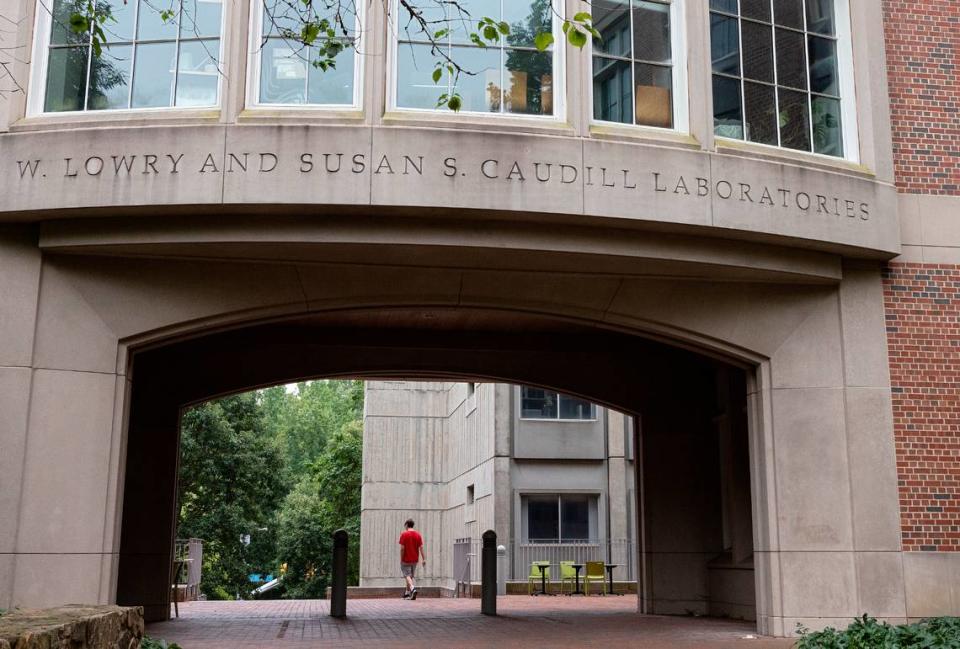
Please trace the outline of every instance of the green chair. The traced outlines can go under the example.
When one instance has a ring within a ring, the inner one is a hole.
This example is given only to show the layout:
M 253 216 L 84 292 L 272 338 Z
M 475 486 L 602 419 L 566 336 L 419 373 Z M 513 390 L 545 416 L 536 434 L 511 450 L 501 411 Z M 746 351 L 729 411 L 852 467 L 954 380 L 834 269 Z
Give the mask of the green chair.
M 607 582 L 605 578 L 605 567 L 603 561 L 586 561 L 584 580 L 584 591 L 589 596 L 591 583 L 599 583 L 603 594 L 607 594 Z
M 560 591 L 562 595 L 564 592 L 564 584 L 570 584 L 570 593 L 575 592 L 576 585 L 576 569 L 573 567 L 574 561 L 560 561 Z
M 533 595 L 535 586 L 539 586 L 545 580 L 546 583 L 550 583 L 550 561 L 535 561 L 531 562 L 530 573 L 528 577 L 528 594 Z M 539 568 L 536 567 L 539 565 L 545 566 L 543 573 L 543 577 L 541 577 L 541 572 Z

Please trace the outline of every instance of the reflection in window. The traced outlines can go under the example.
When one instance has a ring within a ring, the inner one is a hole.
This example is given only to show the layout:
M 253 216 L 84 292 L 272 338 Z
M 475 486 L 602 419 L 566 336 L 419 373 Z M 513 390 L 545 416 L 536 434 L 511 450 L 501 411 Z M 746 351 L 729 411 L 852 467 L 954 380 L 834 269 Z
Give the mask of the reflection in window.
M 669 0 L 594 0 L 592 7 L 593 21 L 603 38 L 593 40 L 593 54 L 594 118 L 598 120 L 669 128 L 673 128 L 673 78 L 670 15 L 671 5 Z
M 44 111 L 49 112 L 182 106 L 214 106 L 218 104 L 220 42 L 222 5 L 220 0 L 185 0 L 173 4 L 174 17 L 166 21 L 161 18 L 159 9 L 147 0 L 96 0 L 93 11 L 102 19 L 104 38 L 101 56 L 92 56 L 91 33 L 78 34 L 71 30 L 69 20 L 73 13 L 86 13 L 86 2 L 82 0 L 54 0 L 52 9 L 44 103 Z
M 588 401 L 560 393 L 527 386 L 522 386 L 521 391 L 521 418 L 528 419 L 590 420 L 596 419 L 596 406 Z
M 459 94 L 462 101 L 461 111 L 539 115 L 554 115 L 554 55 L 552 46 L 542 53 L 533 45 L 536 34 L 552 30 L 553 16 L 551 0 L 461 0 L 457 3 L 424 3 L 424 17 L 434 32 L 449 28 L 449 34 L 442 39 L 443 53 L 464 70 L 459 74 L 445 69 L 438 84 L 432 78 L 437 58 L 417 23 L 410 22 L 400 25 L 397 51 L 397 75 L 396 104 L 399 108 L 435 109 L 441 94 Z M 484 16 L 510 24 L 510 34 L 497 43 L 482 49 L 471 42 L 468 35 L 476 29 L 476 22 Z
M 711 0 L 711 44 L 713 79 L 714 126 L 716 135 L 839 157 L 844 155 L 843 146 L 835 12 L 834 0 L 715 0 Z
M 304 20 L 335 19 L 334 13 L 325 16 L 305 15 L 311 11 L 298 4 L 293 6 L 286 0 L 263 0 L 262 9 L 260 52 L 259 103 L 277 105 L 340 105 L 351 106 L 355 104 L 356 51 L 353 46 L 356 38 L 357 17 L 353 12 L 351 3 L 338 4 L 342 23 L 335 26 L 337 33 L 347 32 L 340 38 L 345 47 L 334 59 L 334 66 L 324 70 L 316 64 L 323 59 L 319 47 L 306 47 L 300 43 L 283 38 L 287 30 L 299 33 Z
M 576 494 L 557 494 L 541 495 L 523 495 L 521 503 L 524 526 L 524 543 L 576 543 L 597 542 L 598 497 L 594 495 Z

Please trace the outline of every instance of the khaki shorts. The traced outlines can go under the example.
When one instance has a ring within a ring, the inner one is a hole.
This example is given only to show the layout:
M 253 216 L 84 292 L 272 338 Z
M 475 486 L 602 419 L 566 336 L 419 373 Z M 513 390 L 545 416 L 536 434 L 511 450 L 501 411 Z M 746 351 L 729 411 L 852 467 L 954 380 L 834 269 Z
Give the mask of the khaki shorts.
M 409 577 L 414 578 L 415 574 L 417 563 L 401 563 L 401 573 L 403 577 Z

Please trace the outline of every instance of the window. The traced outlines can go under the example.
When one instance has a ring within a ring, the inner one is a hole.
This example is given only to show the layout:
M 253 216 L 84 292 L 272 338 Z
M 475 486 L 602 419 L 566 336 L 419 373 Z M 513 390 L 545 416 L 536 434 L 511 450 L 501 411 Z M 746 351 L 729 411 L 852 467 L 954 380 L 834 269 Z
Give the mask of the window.
M 460 0 L 459 3 L 426 3 L 423 8 L 425 19 L 433 30 L 450 29 L 441 46 L 445 54 L 470 74 L 444 71 L 438 84 L 432 78 L 437 59 L 418 24 L 409 22 L 399 7 L 396 57 L 395 106 L 406 109 L 435 109 L 441 94 L 460 94 L 463 112 L 550 116 L 556 113 L 555 99 L 561 95 L 555 85 L 559 48 L 552 46 L 542 53 L 533 45 L 536 33 L 557 30 L 552 0 Z M 469 34 L 476 30 L 476 23 L 483 16 L 510 24 L 510 34 L 497 43 L 482 48 L 470 43 Z M 457 5 L 470 14 L 461 13 Z
M 556 392 L 525 386 L 521 387 L 521 419 L 585 420 L 592 420 L 596 418 L 596 406 L 588 401 Z
M 850 103 L 852 92 L 844 90 L 841 60 L 849 61 L 840 23 L 842 0 L 711 0 L 710 9 L 715 135 L 838 157 L 845 156 L 844 125 L 845 102 Z
M 680 21 L 671 17 L 680 4 L 676 1 L 664 0 L 593 0 L 592 9 L 594 24 L 603 38 L 593 40 L 593 114 L 595 120 L 669 128 L 676 126 L 677 99 L 681 86 L 678 76 L 684 66 L 673 64 L 678 55 L 671 25 Z
M 359 107 L 359 77 L 361 70 L 354 47 L 360 24 L 360 17 L 353 13 L 353 7 L 362 8 L 364 3 L 338 3 L 342 23 L 338 23 L 333 11 L 318 14 L 316 8 L 327 5 L 291 3 L 287 0 L 255 0 L 258 30 L 253 48 L 255 58 L 252 104 L 284 106 L 320 105 L 342 107 Z M 344 48 L 333 59 L 333 66 L 325 70 L 318 64 L 325 59 L 317 46 L 307 47 L 295 41 L 288 40 L 283 36 L 290 32 L 299 34 L 305 21 L 319 21 L 325 19 L 330 22 Z
M 222 27 L 222 5 L 220 0 L 183 0 L 172 3 L 173 17 L 163 21 L 160 7 L 148 0 L 95 0 L 94 13 L 107 19 L 103 22 L 104 35 L 101 56 L 94 56 L 90 31 L 78 35 L 70 29 L 71 14 L 85 12 L 85 0 L 53 0 L 52 9 L 48 12 L 42 2 L 38 7 L 37 33 L 41 39 L 39 75 L 33 94 L 36 98 L 31 113 L 179 107 L 212 107 L 219 104 L 220 70 L 220 38 Z M 43 92 L 36 92 L 42 79 Z
M 528 543 L 556 543 L 595 542 L 597 538 L 597 517 L 598 500 L 597 496 L 580 494 L 529 495 L 522 497 L 521 503 L 524 527 L 523 540 Z
M 466 503 L 468 505 L 473 505 L 475 500 L 475 484 L 471 484 L 467 486 Z

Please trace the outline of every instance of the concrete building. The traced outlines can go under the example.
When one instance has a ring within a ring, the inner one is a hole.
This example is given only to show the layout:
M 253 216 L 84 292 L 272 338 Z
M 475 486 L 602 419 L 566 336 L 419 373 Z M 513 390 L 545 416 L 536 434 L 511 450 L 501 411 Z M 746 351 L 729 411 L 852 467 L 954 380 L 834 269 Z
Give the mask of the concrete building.
M 702 432 L 727 420 L 749 477 L 750 534 L 737 533 L 731 562 L 751 551 L 758 632 L 776 635 L 833 624 L 865 611 L 892 620 L 960 612 L 960 471 L 957 460 L 957 285 L 960 281 L 960 125 L 956 122 L 958 3 L 830 0 L 596 2 L 594 20 L 606 38 L 580 49 L 566 45 L 559 17 L 583 10 L 577 0 L 502 3 L 490 11 L 520 28 L 493 48 L 471 48 L 454 28 L 440 48 L 465 53 L 476 74 L 434 82 L 422 35 L 398 22 L 394 2 L 365 3 L 345 39 L 360 39 L 327 78 L 265 25 L 263 2 L 176 1 L 173 21 L 162 22 L 145 1 L 116 4 L 101 58 L 87 36 L 63 28 L 70 3 L 6 0 L 1 8 L 17 54 L 2 60 L 0 121 L 0 607 L 86 602 L 143 604 L 150 620 L 169 616 L 179 412 L 184 405 L 254 387 L 324 376 L 522 384 L 576 396 L 631 415 L 643 433 L 645 549 L 655 566 L 643 600 L 683 601 L 693 587 L 685 579 L 657 581 L 657 574 L 702 574 L 677 561 L 678 551 L 716 555 L 717 520 L 685 525 L 683 502 L 717 499 L 716 481 L 670 468 L 677 457 L 700 457 Z M 462 112 L 436 109 L 437 90 L 460 93 Z M 556 34 L 552 48 L 536 52 L 527 36 L 542 29 Z

